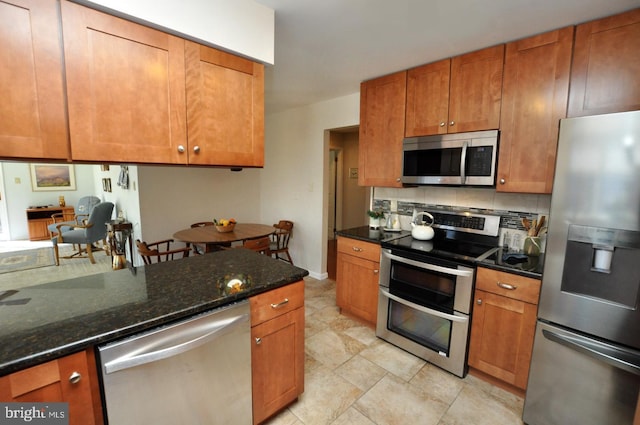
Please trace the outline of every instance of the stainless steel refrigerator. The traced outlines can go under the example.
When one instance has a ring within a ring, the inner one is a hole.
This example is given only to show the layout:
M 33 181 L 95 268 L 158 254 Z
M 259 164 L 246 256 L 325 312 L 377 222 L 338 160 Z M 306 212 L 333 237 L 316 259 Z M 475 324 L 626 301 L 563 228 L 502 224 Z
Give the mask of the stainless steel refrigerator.
M 551 204 L 549 225 L 536 332 L 524 409 L 523 420 L 530 425 L 640 424 L 640 111 L 629 112 L 561 120 L 556 170 Z

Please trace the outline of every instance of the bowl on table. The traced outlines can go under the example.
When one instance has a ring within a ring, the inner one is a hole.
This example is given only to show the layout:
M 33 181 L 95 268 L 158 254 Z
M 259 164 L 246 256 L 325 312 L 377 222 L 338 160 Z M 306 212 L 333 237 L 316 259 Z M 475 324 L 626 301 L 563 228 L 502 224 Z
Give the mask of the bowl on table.
M 233 231 L 235 227 L 235 223 L 229 223 L 229 224 L 225 226 L 219 225 L 215 225 L 216 228 L 218 232 L 225 233 Z

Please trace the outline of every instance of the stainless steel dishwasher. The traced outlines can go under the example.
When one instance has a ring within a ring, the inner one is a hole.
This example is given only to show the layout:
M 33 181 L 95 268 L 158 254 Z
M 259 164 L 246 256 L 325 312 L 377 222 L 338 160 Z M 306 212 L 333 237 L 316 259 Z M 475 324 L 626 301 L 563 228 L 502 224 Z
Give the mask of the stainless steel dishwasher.
M 180 322 L 99 347 L 99 353 L 103 379 L 106 414 L 111 425 L 178 424 L 252 424 L 250 320 L 249 302 L 245 300 Z

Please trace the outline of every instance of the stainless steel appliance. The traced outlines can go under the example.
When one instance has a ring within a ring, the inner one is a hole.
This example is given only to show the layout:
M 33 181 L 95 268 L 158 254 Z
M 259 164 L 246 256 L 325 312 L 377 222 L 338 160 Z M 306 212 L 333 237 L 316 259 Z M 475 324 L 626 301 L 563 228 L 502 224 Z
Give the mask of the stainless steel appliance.
M 175 324 L 99 347 L 106 411 L 109 423 L 118 425 L 163 424 L 211 424 L 215 423 L 252 424 L 251 365 L 249 302 L 243 301 Z
M 607 424 L 640 424 L 639 399 L 640 377 L 640 111 L 561 120 L 556 167 L 537 327 L 524 409 L 523 419 L 528 425 Z
M 466 363 L 472 298 L 475 274 L 475 261 L 488 256 L 497 249 L 497 237 L 500 217 L 462 212 L 429 210 L 434 217 L 435 237 L 427 241 L 413 239 L 412 235 L 381 242 L 380 284 L 376 335 L 381 338 L 458 376 L 465 377 L 467 370 Z
M 498 130 L 485 131 L 407 138 L 403 142 L 403 172 L 401 180 L 406 184 L 433 185 L 454 185 L 495 186 L 496 163 L 498 147 Z

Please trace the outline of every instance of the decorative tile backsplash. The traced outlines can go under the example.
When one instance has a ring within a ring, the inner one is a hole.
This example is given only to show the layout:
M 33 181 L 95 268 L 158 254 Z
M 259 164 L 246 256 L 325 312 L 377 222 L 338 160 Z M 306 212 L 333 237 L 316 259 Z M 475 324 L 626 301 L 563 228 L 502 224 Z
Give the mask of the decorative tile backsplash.
M 526 231 L 522 223 L 522 219 L 526 218 L 531 221 L 538 220 L 540 216 L 545 215 L 548 219 L 548 214 L 543 213 L 520 211 L 468 207 L 421 203 L 386 199 L 374 199 L 373 204 L 373 209 L 381 209 L 386 213 L 392 212 L 394 207 L 401 218 L 401 222 L 405 224 L 403 228 L 410 222 L 414 209 L 417 211 L 433 209 L 438 209 L 454 211 L 467 211 L 487 214 L 500 215 L 500 245 L 504 244 L 504 240 L 505 232 L 509 234 L 508 238 L 511 243 L 506 243 L 516 249 L 521 249 L 526 235 Z

